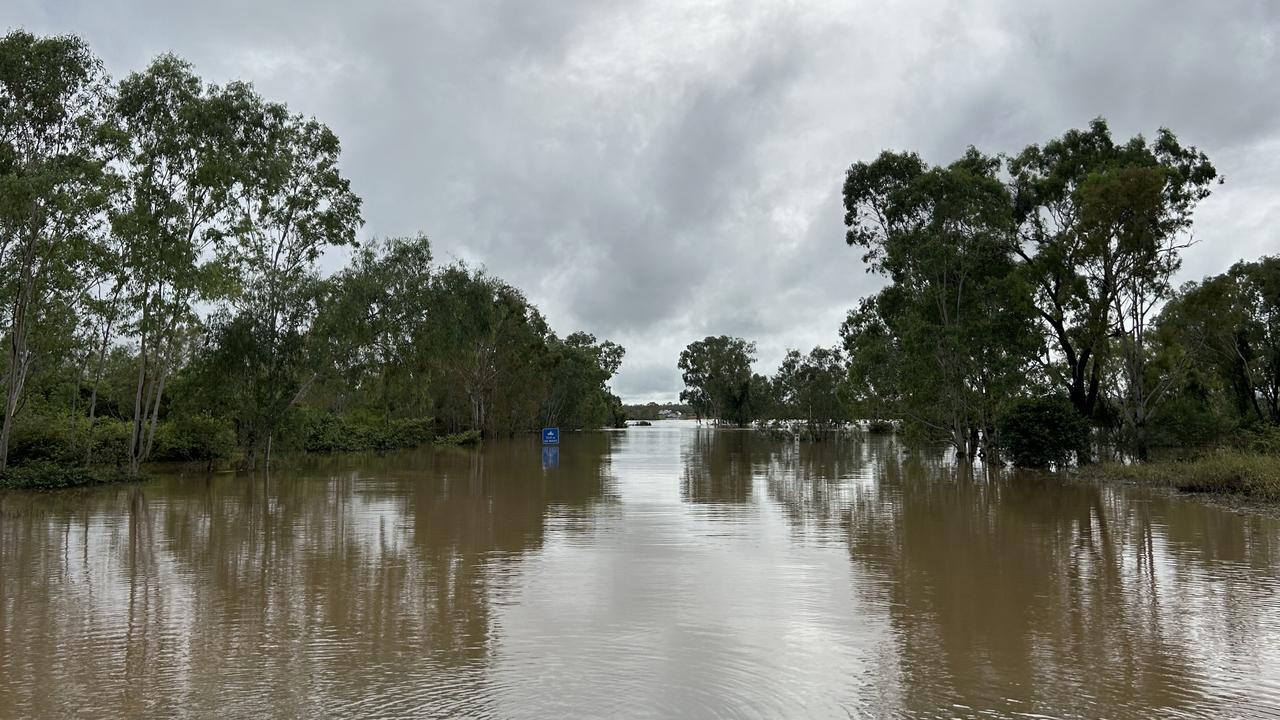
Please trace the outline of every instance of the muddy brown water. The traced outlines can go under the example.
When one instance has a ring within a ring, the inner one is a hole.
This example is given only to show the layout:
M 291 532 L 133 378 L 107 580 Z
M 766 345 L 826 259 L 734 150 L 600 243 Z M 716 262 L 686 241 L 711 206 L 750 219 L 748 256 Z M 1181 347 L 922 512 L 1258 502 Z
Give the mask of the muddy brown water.
M 437 450 L 317 459 L 263 476 L 162 477 L 139 485 L 57 493 L 0 495 L 0 717 L 546 717 L 976 717 L 1019 718 L 1280 717 L 1280 522 L 1142 488 L 1076 483 L 956 464 L 944 453 L 912 453 L 885 436 L 796 447 L 747 432 L 705 430 L 684 421 L 616 432 L 567 434 L 556 454 L 544 453 L 535 438 L 487 443 L 482 450 Z

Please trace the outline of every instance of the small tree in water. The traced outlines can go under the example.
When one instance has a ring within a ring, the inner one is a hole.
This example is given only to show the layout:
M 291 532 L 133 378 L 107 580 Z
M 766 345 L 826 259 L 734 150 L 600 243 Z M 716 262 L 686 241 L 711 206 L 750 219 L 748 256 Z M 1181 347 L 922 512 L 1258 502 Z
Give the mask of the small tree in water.
M 1007 451 L 1015 465 L 1022 467 L 1045 467 L 1052 464 L 1060 466 L 1080 457 L 1088 449 L 1089 435 L 1089 424 L 1075 409 L 1070 401 L 1059 395 L 1017 399 L 1001 414 L 998 423 L 999 440 L 1002 448 Z

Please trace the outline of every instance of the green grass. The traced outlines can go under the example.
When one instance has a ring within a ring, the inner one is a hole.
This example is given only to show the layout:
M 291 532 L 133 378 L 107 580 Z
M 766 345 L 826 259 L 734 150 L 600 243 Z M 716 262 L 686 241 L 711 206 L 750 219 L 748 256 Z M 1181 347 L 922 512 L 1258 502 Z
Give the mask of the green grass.
M 1182 461 L 1159 461 L 1127 465 L 1116 463 L 1106 463 L 1095 466 L 1092 473 L 1105 478 L 1116 479 L 1144 484 L 1168 486 L 1188 492 L 1230 494 L 1270 502 L 1280 502 L 1280 455 L 1262 454 L 1236 450 L 1220 450 L 1209 454 Z

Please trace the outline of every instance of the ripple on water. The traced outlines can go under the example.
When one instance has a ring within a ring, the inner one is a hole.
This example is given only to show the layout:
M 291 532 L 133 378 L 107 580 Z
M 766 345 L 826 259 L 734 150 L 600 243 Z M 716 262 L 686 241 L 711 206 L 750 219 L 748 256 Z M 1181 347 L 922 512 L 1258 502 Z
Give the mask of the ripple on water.
M 0 718 L 93 715 L 99 717 L 691 717 L 1136 718 L 1280 717 L 1280 523 L 1132 488 L 1062 484 L 1047 478 L 956 466 L 946 455 L 904 454 L 891 438 L 796 447 L 748 433 L 700 431 L 679 423 L 621 433 L 566 435 L 556 468 L 544 468 L 536 441 L 492 442 L 478 452 L 427 451 L 325 461 L 273 475 L 269 483 L 242 477 L 166 478 L 131 488 L 103 488 L 78 494 L 0 495 Z

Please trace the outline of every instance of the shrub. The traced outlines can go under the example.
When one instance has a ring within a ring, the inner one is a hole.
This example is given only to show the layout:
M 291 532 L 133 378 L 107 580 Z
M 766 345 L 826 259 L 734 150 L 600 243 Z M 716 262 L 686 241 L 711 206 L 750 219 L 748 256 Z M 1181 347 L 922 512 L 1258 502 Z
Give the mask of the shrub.
M 80 466 L 66 466 L 48 461 L 34 461 L 0 471 L 0 488 L 38 490 L 50 490 L 123 481 L 129 479 L 121 473 L 110 471 L 96 471 Z
M 215 460 L 230 457 L 236 446 L 235 432 L 228 422 L 205 415 L 190 415 L 175 418 L 161 423 L 157 429 L 156 443 L 152 455 L 153 460 L 211 462 Z
M 1089 425 L 1065 398 L 1053 396 L 1018 399 L 1007 407 L 997 422 L 1000 446 L 1008 452 L 1015 465 L 1026 467 L 1043 467 L 1053 464 L 1061 465 L 1071 461 L 1073 457 L 1087 450 L 1089 438 Z
M 91 462 L 97 464 L 121 466 L 127 463 L 129 458 L 129 448 L 132 437 L 132 425 L 131 421 L 109 418 L 100 418 L 95 421 L 93 432 L 93 445 Z M 83 462 L 83 458 L 79 458 L 77 462 Z
M 310 452 L 381 451 L 416 447 L 431 441 L 435 436 L 432 419 L 426 418 L 403 419 L 384 422 L 374 420 L 347 418 L 330 414 L 307 417 L 303 444 L 303 448 Z
M 15 464 L 53 462 L 73 462 L 76 455 L 75 432 L 70 420 L 53 416 L 29 414 L 17 418 L 10 442 L 9 451 L 10 462 Z
M 436 438 L 436 444 L 462 446 L 475 444 L 481 441 L 482 437 L 482 433 L 477 430 L 469 430 Z
M 1206 446 L 1215 444 L 1235 429 L 1233 420 L 1220 415 L 1210 404 L 1191 397 L 1176 396 L 1160 406 L 1158 411 L 1151 419 L 1148 436 L 1150 444 L 1154 446 L 1177 447 Z

